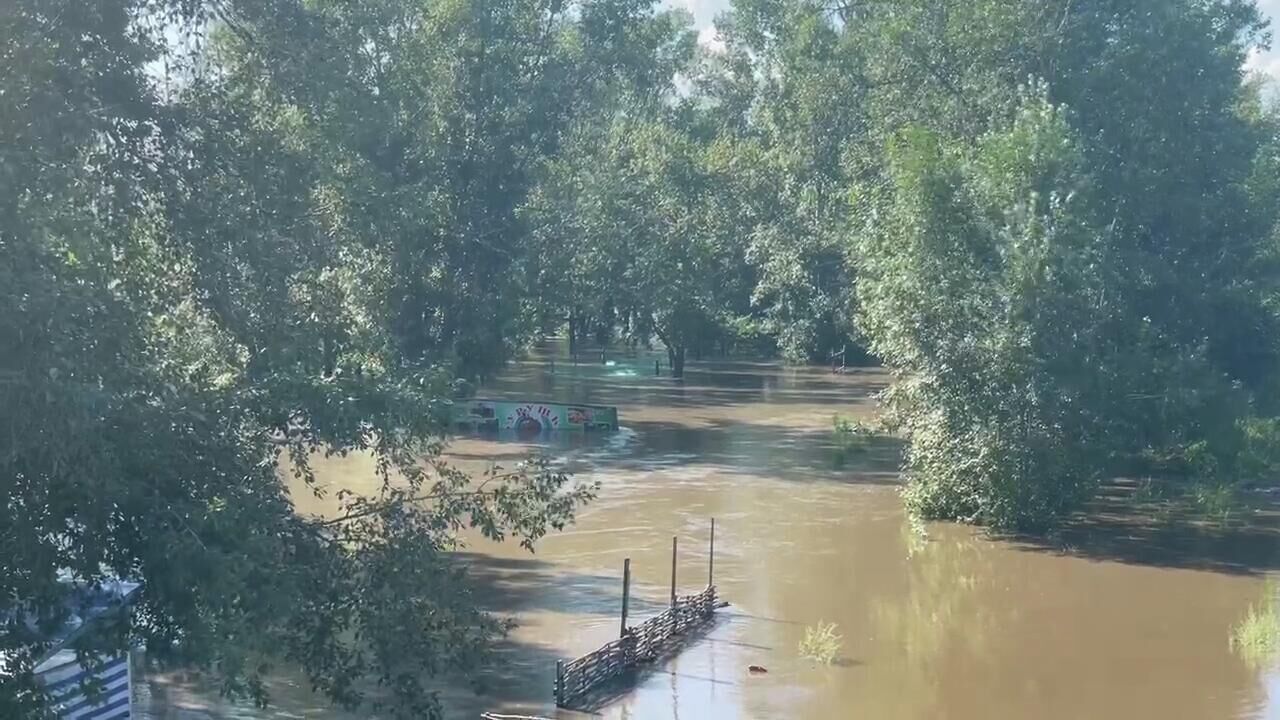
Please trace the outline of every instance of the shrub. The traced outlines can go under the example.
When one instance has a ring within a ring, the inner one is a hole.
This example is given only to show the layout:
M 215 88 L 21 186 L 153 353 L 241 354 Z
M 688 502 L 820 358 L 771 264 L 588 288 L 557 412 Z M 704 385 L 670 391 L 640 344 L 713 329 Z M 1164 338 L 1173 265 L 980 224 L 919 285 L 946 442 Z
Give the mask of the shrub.
M 855 419 L 848 419 L 838 415 L 833 418 L 833 428 L 832 435 L 834 443 L 834 462 L 837 467 L 843 466 L 850 457 L 865 452 L 871 441 L 878 433 L 872 426 Z
M 1259 604 L 1250 606 L 1245 616 L 1233 629 L 1230 641 L 1231 648 L 1251 666 L 1260 667 L 1273 664 L 1280 655 L 1280 604 L 1277 600 L 1277 586 L 1274 580 L 1268 580 L 1265 587 L 1263 599 Z
M 816 663 L 830 665 L 835 661 L 842 646 L 842 637 L 836 633 L 837 626 L 833 623 L 826 623 L 820 620 L 816 625 L 805 627 L 804 635 L 799 644 L 799 652 L 802 657 Z

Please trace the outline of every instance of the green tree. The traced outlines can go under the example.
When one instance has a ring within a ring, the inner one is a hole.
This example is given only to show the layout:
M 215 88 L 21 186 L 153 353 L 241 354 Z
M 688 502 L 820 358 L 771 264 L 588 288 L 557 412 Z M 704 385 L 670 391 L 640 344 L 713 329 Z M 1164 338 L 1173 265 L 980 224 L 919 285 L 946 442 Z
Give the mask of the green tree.
M 909 437 L 910 500 L 930 514 L 1015 526 L 1040 526 L 1077 506 L 1099 479 L 1128 472 L 1167 478 L 1231 476 L 1253 414 L 1262 410 L 1275 374 L 1275 196 L 1258 181 L 1275 128 L 1252 110 L 1240 65 L 1263 28 L 1251 1 L 1129 3 L 902 3 L 868 14 L 856 26 L 866 39 L 870 148 L 888 147 L 885 163 L 861 162 L 877 170 L 860 182 L 859 294 L 872 347 L 900 372 L 894 403 Z M 1023 269 L 1023 244 L 1043 235 L 1039 264 L 1039 275 Z M 1059 119 L 1032 133 L 1029 118 L 1050 113 Z M 1051 148 L 1071 148 L 1068 164 Z M 1021 151 L 995 152 L 1005 142 Z
M 774 338 L 783 357 L 797 361 L 819 359 L 846 343 L 854 330 L 852 313 L 854 286 L 847 243 L 851 168 L 843 161 L 851 148 L 866 141 L 866 86 L 860 35 L 845 28 L 840 17 L 822 4 L 803 0 L 791 2 L 738 1 L 716 24 L 723 49 L 708 54 L 697 78 L 697 95 L 718 132 L 742 138 L 759 148 L 757 173 L 763 176 L 753 193 L 758 209 L 756 223 L 743 229 L 748 239 L 746 257 L 754 272 L 753 309 L 760 316 L 762 330 Z
M 341 199 L 335 229 L 360 235 L 363 244 L 389 260 L 385 298 L 395 319 L 392 335 L 401 356 L 416 362 L 452 358 L 463 375 L 488 375 L 537 333 L 542 322 L 540 274 L 546 269 L 518 213 L 544 161 L 553 157 L 575 119 L 592 113 L 619 92 L 655 93 L 670 84 L 671 26 L 668 15 L 654 14 L 648 1 L 595 0 L 579 3 L 528 0 L 427 2 L 385 0 L 369 3 L 239 3 L 223 19 L 230 29 L 216 55 L 224 86 L 242 87 L 239 97 L 281 131 L 307 144 L 318 179 Z M 287 127 L 275 122 L 276 117 L 290 117 Z
M 675 75 L 691 61 L 696 41 L 687 13 L 676 11 L 655 12 L 650 3 L 598 2 L 583 6 L 582 37 L 595 39 L 584 52 L 587 67 L 602 68 L 592 86 L 584 92 L 580 110 L 566 128 L 563 145 L 538 167 L 538 180 L 519 213 L 529 232 L 527 241 L 532 291 L 529 298 L 551 328 L 567 322 L 571 352 L 576 351 L 576 340 L 593 329 L 609 338 L 619 328 L 631 340 L 639 338 L 642 321 L 632 308 L 615 305 L 613 299 L 622 275 L 624 257 L 596 238 L 587 237 L 573 215 L 581 188 L 591 186 L 585 177 L 595 169 L 585 164 L 583 154 L 595 150 L 594 143 L 602 142 L 612 122 L 643 115 L 646 108 L 675 100 Z
M 1101 319 L 1098 310 L 1111 258 L 1106 257 L 1105 238 L 1092 233 L 1090 189 L 1080 152 L 1061 111 L 1032 89 L 1009 127 L 990 131 L 974 147 L 948 142 L 925 128 L 905 131 L 889 146 L 886 188 L 868 189 L 859 246 L 863 328 L 873 340 L 872 348 L 899 376 L 887 398 L 908 437 L 909 500 L 923 513 L 1010 525 L 1030 524 L 1053 516 L 1086 496 L 1103 457 L 1082 451 L 1099 440 L 1094 396 L 1089 393 L 1098 360 L 1092 332 Z
M 450 352 L 405 357 L 398 289 L 408 281 L 369 204 L 386 190 L 358 171 L 369 156 L 341 155 L 314 119 L 325 80 L 338 116 L 356 112 L 335 45 L 327 65 L 314 55 L 317 85 L 304 105 L 250 72 L 235 43 L 267 42 L 252 14 L 273 12 L 285 28 L 318 30 L 320 16 L 292 3 L 236 4 L 215 23 L 234 28 L 210 75 L 187 74 L 172 100 L 161 98 L 147 68 L 167 55 L 152 19 L 198 28 L 210 21 L 196 3 L 117 2 L 16 2 L 0 10 L 0 41 L 10 62 L 0 84 L 0 336 L 0 486 L 5 505 L 0 520 L 0 635 L 0 716 L 39 716 L 44 701 L 31 684 L 30 668 L 43 649 L 41 636 L 21 620 L 57 624 L 67 589 L 57 578 L 64 568 L 90 584 L 110 574 L 144 581 L 134 623 L 123 631 L 158 655 L 216 670 L 225 690 L 263 697 L 261 679 L 274 663 L 294 663 L 332 700 L 351 707 L 377 704 L 402 717 L 436 717 L 442 712 L 429 685 L 436 674 L 472 678 L 504 624 L 478 610 L 451 552 L 463 527 L 528 544 L 569 521 L 590 492 L 540 461 L 482 478 L 468 478 L 439 461 L 450 388 Z M 282 461 L 310 482 L 308 458 L 315 452 L 371 452 L 382 486 L 370 496 L 341 493 L 339 515 L 326 519 L 298 516 L 285 486 Z M 455 279 L 473 268 L 454 254 L 418 268 Z M 406 192 L 381 212 L 417 213 Z M 90 637 L 85 650 L 107 647 L 114 638 Z M 381 157 L 389 163 L 409 162 L 392 152 Z
M 729 323 L 735 298 L 744 298 L 750 287 L 734 281 L 744 264 L 737 220 L 742 208 L 732 189 L 739 156 L 728 142 L 700 140 L 676 109 L 664 105 L 646 107 L 603 128 L 588 128 L 567 149 L 561 161 L 551 170 L 528 212 L 544 219 L 543 231 L 575 255 L 568 282 L 579 294 L 577 302 L 595 308 L 610 308 L 617 316 L 629 318 L 628 329 L 642 341 L 655 334 L 667 348 L 673 376 L 682 377 L 688 350 Z

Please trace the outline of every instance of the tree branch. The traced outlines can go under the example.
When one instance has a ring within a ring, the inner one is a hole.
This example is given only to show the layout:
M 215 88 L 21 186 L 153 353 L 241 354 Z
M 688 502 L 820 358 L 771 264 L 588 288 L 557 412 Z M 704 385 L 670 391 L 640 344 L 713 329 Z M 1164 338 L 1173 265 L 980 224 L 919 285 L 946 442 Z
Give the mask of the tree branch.
M 491 497 L 496 495 L 496 491 L 483 491 L 484 486 L 496 479 L 507 479 L 518 477 L 521 473 L 506 473 L 489 477 L 474 490 L 453 492 L 434 492 L 421 495 L 398 498 L 392 501 L 385 501 L 339 517 L 327 519 L 314 523 L 314 527 L 329 527 L 369 516 L 406 503 L 415 503 L 439 499 L 463 497 Z

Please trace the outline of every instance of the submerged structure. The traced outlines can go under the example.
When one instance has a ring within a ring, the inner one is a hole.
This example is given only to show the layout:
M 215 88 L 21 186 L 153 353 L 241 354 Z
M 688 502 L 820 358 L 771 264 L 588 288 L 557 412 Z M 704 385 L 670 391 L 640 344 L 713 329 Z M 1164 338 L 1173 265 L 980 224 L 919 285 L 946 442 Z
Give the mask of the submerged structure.
M 687 645 L 700 637 L 700 632 L 714 623 L 716 610 L 728 604 L 720 600 L 714 583 L 715 521 L 712 517 L 710 527 L 707 585 L 694 595 L 680 596 L 677 592 L 677 537 L 672 538 L 670 601 L 669 608 L 636 626 L 628 624 L 631 581 L 631 559 L 624 558 L 619 638 L 575 659 L 557 661 L 554 689 L 555 706 L 593 713 L 626 691 L 639 672 L 652 667 L 677 654 Z
M 52 716 L 69 720 L 120 720 L 131 717 L 132 680 L 129 649 L 124 647 L 115 652 L 97 656 L 89 662 L 76 651 L 77 641 L 106 623 L 120 621 L 122 613 L 127 613 L 140 588 L 138 583 L 114 580 L 92 586 L 68 581 L 71 590 L 66 599 L 66 612 L 59 626 L 45 635 L 46 648 L 34 668 L 35 679 L 48 695 Z M 34 632 L 38 632 L 34 619 L 21 620 Z M 6 668 L 6 658 L 0 653 L 0 673 Z
M 472 399 L 455 403 L 452 421 L 455 428 L 482 433 L 510 432 L 520 439 L 532 439 L 558 431 L 615 431 L 619 429 L 617 407 L 537 401 Z

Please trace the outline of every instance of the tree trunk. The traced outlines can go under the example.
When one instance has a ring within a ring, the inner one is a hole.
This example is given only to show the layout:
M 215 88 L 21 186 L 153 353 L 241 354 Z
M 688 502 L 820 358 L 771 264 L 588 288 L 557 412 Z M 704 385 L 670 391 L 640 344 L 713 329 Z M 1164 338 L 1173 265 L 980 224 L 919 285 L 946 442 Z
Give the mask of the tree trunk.
M 568 333 L 569 353 L 576 363 L 577 348 L 576 319 L 576 314 L 571 311 L 569 315 L 568 326 Z
M 669 363 L 671 370 L 671 376 L 674 378 L 683 378 L 686 353 L 686 348 L 682 345 L 674 347 L 668 346 L 668 351 Z
M 332 378 L 336 372 L 337 350 L 337 342 L 331 340 L 327 337 L 322 337 L 321 344 L 322 350 L 323 376 L 326 378 Z

